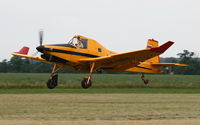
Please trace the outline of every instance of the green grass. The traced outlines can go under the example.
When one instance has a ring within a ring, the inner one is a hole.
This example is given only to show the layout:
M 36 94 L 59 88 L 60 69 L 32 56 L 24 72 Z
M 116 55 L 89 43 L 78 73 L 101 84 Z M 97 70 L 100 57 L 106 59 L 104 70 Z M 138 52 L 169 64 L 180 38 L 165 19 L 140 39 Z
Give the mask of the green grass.
M 56 88 L 51 90 L 46 88 L 45 82 L 48 79 L 50 74 L 29 74 L 8 73 L 4 74 L 0 74 L 0 124 L 16 125 L 27 124 L 25 125 L 56 124 L 64 125 L 66 124 L 79 125 L 108 124 L 113 125 L 118 124 L 123 125 L 141 124 L 141 122 L 151 125 L 157 124 L 158 125 L 165 125 L 177 123 L 176 125 L 200 123 L 200 106 L 200 77 L 192 75 L 176 75 L 172 76 L 164 75 L 146 75 L 147 78 L 151 80 L 149 85 L 145 86 L 140 78 L 140 75 L 122 74 L 94 74 L 92 78 L 93 84 L 92 88 L 86 89 L 82 89 L 80 86 L 80 82 L 86 74 L 59 74 L 59 86 Z
M 168 125 L 171 120 L 175 121 L 178 120 L 189 120 L 189 123 L 183 123 L 189 125 L 194 125 L 199 124 L 200 114 L 200 98 L 199 94 L 0 94 L 0 123 L 4 125 L 22 125 L 39 125 L 43 124 L 54 125 L 64 125 L 68 124 L 83 125 L 95 125 L 91 122 L 98 120 L 102 125 L 106 121 L 115 122 L 111 125 L 116 125 L 115 121 L 129 121 L 129 124 L 119 124 L 122 125 L 133 125 L 134 121 L 148 121 L 145 125 L 154 120 L 158 121 L 153 124 L 149 125 L 163 125 L 162 121 L 166 120 L 164 125 Z M 65 122 L 78 121 L 80 123 L 67 123 Z M 195 124 L 190 124 L 194 120 L 199 122 Z
M 92 77 L 93 84 L 92 88 L 200 88 L 200 76 L 198 75 L 172 75 L 174 76 L 166 75 L 146 75 L 146 76 L 150 81 L 149 85 L 144 85 L 142 80 L 140 79 L 141 75 L 127 74 L 94 74 Z M 50 74 L 43 73 L 45 74 L 37 73 L 1 73 L 0 76 L 0 88 L 8 89 L 9 88 L 46 88 L 45 84 L 50 75 Z M 81 88 L 80 83 L 83 77 L 88 75 L 86 74 L 59 74 L 59 84 L 58 88 Z
M 180 94 L 200 94 L 200 89 L 184 88 L 95 88 L 85 89 L 79 88 L 81 89 L 64 89 L 60 88 L 58 89 L 54 89 L 50 90 L 50 89 L 45 88 L 43 89 L 0 89 L 0 94 L 45 94 L 66 93 L 72 93 L 76 94 L 80 93 L 85 94 L 98 94 L 96 93 L 103 94 L 119 94 L 117 93 L 125 94 L 129 93 L 144 94 Z

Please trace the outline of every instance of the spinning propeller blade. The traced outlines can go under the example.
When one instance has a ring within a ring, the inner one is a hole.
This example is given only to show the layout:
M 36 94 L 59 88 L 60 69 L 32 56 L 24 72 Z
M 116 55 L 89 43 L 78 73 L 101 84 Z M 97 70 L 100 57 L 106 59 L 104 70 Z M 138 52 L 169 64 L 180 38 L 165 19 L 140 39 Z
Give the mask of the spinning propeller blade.
M 39 41 L 41 47 L 43 43 L 43 36 L 44 32 L 45 31 L 41 30 L 39 32 Z

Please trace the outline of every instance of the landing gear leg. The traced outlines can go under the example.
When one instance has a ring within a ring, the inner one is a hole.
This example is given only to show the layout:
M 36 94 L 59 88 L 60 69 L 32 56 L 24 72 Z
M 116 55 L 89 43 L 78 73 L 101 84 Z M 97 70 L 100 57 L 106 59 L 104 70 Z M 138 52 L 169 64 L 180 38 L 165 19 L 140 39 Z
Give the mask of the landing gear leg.
M 145 79 L 144 74 L 143 72 L 141 78 L 142 79 L 145 85 L 146 85 L 150 82 L 149 81 L 148 79 Z
M 91 77 L 94 70 L 95 63 L 93 62 L 91 63 L 90 64 L 90 71 L 89 76 L 83 78 L 82 82 L 81 83 L 82 88 L 86 89 L 92 86 L 92 84 Z
M 58 73 L 59 69 L 56 64 L 54 64 L 53 69 L 51 75 L 46 84 L 49 89 L 51 89 L 55 88 L 58 84 L 58 76 L 57 71 Z

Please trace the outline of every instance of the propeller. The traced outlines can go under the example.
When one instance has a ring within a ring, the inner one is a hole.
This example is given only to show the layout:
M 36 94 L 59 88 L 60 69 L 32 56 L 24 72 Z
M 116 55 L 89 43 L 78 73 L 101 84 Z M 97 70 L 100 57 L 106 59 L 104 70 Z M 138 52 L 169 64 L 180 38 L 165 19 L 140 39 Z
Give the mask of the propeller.
M 42 58 L 45 58 L 47 61 L 51 61 L 52 60 L 52 55 L 51 54 L 49 54 L 49 58 L 48 55 L 47 55 L 44 53 L 44 50 L 45 49 L 43 45 L 43 36 L 44 36 L 44 31 L 42 30 L 39 31 L 39 43 L 40 45 L 38 47 L 35 48 L 38 50 L 36 54 L 39 52 L 41 53 L 43 53 L 41 56 Z M 47 58 L 48 57 L 48 58 Z
M 39 43 L 40 45 L 37 47 L 36 48 L 38 51 L 43 53 L 44 49 L 44 46 L 42 44 L 43 44 L 43 40 L 44 32 L 45 31 L 41 30 L 39 32 Z
M 39 30 L 39 44 L 41 44 L 37 47 L 35 48 L 39 51 L 37 51 L 30 55 L 32 56 L 36 56 L 38 53 L 43 51 L 43 45 L 42 47 L 43 42 L 43 38 L 44 32 L 43 30 Z M 29 58 L 29 62 L 32 63 L 32 59 Z
M 43 40 L 43 36 L 44 32 L 45 31 L 41 30 L 39 32 L 39 40 L 40 46 L 42 46 Z

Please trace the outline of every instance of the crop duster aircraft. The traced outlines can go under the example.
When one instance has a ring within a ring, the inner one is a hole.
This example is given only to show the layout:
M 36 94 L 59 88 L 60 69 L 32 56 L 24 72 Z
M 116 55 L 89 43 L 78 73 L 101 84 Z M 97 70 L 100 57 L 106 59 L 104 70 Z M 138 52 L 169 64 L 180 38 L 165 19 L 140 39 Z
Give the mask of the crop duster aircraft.
M 144 78 L 144 73 L 161 73 L 162 71 L 159 67 L 176 66 L 187 66 L 183 64 L 173 63 L 160 63 L 159 55 L 165 52 L 174 42 L 169 41 L 162 45 L 158 47 L 158 41 L 151 39 L 148 40 L 146 48 L 140 50 L 122 53 L 117 53 L 109 50 L 104 47 L 95 40 L 79 35 L 74 36 L 68 43 L 60 44 L 46 45 L 42 45 L 43 41 L 43 31 L 40 31 L 39 34 L 40 41 L 40 45 L 36 49 L 41 53 L 41 57 L 27 55 L 29 50 L 29 47 L 24 47 L 18 52 L 11 53 L 13 55 L 28 58 L 49 63 L 53 64 L 53 68 L 50 77 L 47 82 L 47 86 L 50 90 L 56 87 L 58 82 L 58 76 L 57 74 L 59 70 L 64 68 L 81 72 L 85 72 L 90 74 L 81 81 L 82 88 L 89 88 L 92 84 L 91 79 L 92 73 L 98 70 L 104 70 L 108 72 L 137 72 L 142 73 L 141 79 L 143 80 L 146 85 L 150 81 Z

